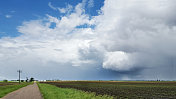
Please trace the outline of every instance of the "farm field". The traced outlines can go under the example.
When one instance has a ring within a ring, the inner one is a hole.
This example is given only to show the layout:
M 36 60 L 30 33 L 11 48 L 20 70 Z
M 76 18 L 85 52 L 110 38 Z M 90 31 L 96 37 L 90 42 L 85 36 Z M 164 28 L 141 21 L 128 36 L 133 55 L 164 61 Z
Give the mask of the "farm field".
M 0 82 L 0 86 L 12 85 L 16 85 L 20 83 L 16 82 Z
M 38 85 L 44 99 L 113 99 L 113 97 L 105 95 L 102 96 L 102 95 L 97 96 L 95 93 L 90 93 L 75 89 L 61 88 L 48 84 L 38 83 Z
M 0 98 L 1 98 L 7 94 L 18 89 L 28 85 L 31 83 L 23 83 L 19 84 L 16 82 L 0 82 Z
M 145 98 L 149 99 L 154 98 L 158 99 L 163 98 L 176 98 L 176 82 L 157 81 L 59 81 L 55 82 L 40 82 L 49 84 L 54 85 L 61 88 L 73 88 L 81 90 L 88 92 L 95 92 L 97 96 L 98 95 L 108 95 L 112 96 L 116 99 L 123 98 L 128 98 L 132 99 Z

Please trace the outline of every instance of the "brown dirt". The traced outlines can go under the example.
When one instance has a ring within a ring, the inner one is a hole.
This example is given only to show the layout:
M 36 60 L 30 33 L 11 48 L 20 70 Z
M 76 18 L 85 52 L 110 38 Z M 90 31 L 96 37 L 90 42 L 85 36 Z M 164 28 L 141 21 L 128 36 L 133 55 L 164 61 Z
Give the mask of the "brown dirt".
M 5 96 L 6 97 L 4 97 L 0 99 L 43 99 L 38 87 L 36 83 L 34 83 L 34 84 L 26 86 L 27 87 L 20 88 L 20 89 L 10 93 Z

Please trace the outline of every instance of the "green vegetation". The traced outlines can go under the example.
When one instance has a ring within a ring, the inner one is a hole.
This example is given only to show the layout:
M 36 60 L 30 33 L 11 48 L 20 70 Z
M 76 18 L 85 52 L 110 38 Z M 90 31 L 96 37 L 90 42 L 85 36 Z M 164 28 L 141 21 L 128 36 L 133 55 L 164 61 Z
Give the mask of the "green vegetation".
M 94 93 L 90 93 L 74 89 L 62 88 L 57 87 L 52 85 L 46 84 L 44 84 L 38 83 L 39 88 L 44 98 L 45 99 L 113 99 L 113 97 L 105 95 L 101 96 L 103 95 L 96 96 L 96 94 Z
M 19 83 L 15 82 L 5 82 L 1 81 L 0 84 L 0 88 L 1 86 L 12 85 L 17 85 Z
M 61 88 L 73 88 L 89 92 L 94 92 L 98 95 L 104 95 L 104 94 L 112 96 L 115 98 L 120 99 L 120 98 L 139 99 L 139 98 L 146 99 L 170 99 L 168 98 L 176 99 L 176 82 L 172 81 L 168 82 L 170 81 L 59 81 L 57 82 L 43 82 L 45 83 L 54 85 Z
M 8 80 L 3 80 L 3 82 L 8 82 Z
M 19 84 L 15 82 L 9 82 L 11 83 L 5 82 L 7 83 L 3 82 L 0 82 L 0 98 L 1 98 L 7 94 L 18 89 L 28 85 L 31 83 L 23 83 Z

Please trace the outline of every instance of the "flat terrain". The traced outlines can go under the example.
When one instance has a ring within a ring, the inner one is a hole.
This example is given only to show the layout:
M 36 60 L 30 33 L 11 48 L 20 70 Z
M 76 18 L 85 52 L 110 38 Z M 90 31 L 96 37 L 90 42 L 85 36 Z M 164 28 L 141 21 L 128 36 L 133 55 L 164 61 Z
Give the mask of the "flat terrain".
M 96 95 L 95 93 L 85 92 L 80 90 L 68 88 L 60 88 L 53 85 L 48 84 L 38 83 L 39 87 L 43 97 L 45 98 L 43 99 L 113 99 L 113 97 L 112 96 L 102 95 Z
M 19 83 L 17 82 L 0 82 L 0 86 L 13 85 L 17 85 Z
M 0 82 L 0 98 L 11 92 L 23 87 L 28 85 L 32 83 L 22 83 L 20 84 L 16 82 Z
M 29 85 L 13 92 L 8 94 L 4 97 L 1 99 L 43 99 L 41 95 L 38 87 L 36 83 L 35 83 L 31 85 Z
M 166 99 L 170 98 L 175 99 L 176 97 L 176 82 L 156 81 L 59 81 L 57 82 L 42 82 L 45 83 L 55 85 L 58 87 L 63 88 L 73 88 L 81 90 L 88 92 L 94 92 L 98 95 L 108 95 L 113 96 L 113 97 L 118 99 L 121 98 L 130 98 L 134 99 L 145 98 L 150 99 L 154 98 L 159 99 L 163 98 Z

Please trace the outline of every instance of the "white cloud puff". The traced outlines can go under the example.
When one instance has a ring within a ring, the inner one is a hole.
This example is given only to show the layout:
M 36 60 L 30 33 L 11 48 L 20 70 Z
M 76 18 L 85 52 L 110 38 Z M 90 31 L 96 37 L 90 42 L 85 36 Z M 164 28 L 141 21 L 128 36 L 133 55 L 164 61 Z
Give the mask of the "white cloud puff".
M 107 52 L 105 55 L 104 61 L 103 64 L 103 68 L 110 69 L 118 71 L 127 71 L 132 69 L 133 67 L 134 69 L 134 60 L 130 59 L 130 55 L 129 55 L 126 53 L 121 51 L 118 51 L 114 52 Z

